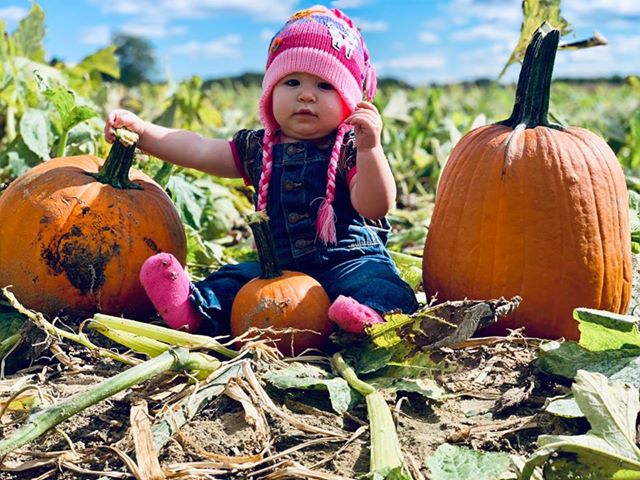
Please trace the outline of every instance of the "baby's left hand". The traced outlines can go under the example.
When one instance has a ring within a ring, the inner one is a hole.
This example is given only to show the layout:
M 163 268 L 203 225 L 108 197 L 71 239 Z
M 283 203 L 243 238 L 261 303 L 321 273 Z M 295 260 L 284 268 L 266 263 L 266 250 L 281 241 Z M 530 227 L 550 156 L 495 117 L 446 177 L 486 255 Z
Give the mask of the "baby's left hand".
M 355 134 L 356 148 L 360 151 L 375 148 L 381 144 L 382 119 L 377 109 L 372 103 L 363 101 L 357 104 L 354 113 L 345 119 L 345 123 L 355 126 Z

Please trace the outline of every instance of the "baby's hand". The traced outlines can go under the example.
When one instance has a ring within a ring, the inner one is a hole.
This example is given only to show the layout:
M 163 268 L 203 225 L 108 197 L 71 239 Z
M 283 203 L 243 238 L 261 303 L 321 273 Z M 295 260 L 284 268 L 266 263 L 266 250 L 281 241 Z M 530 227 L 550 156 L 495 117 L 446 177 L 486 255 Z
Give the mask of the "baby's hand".
M 345 123 L 355 126 L 355 134 L 356 148 L 360 151 L 368 149 L 373 149 L 381 144 L 382 119 L 377 109 L 372 103 L 363 101 L 357 104 L 354 113 L 345 120 Z
M 116 109 L 108 113 L 106 118 L 106 122 L 104 130 L 104 134 L 105 138 L 108 143 L 113 143 L 115 139 L 114 129 L 123 127 L 137 134 L 141 137 L 143 135 L 145 128 L 145 122 L 132 112 L 122 109 Z

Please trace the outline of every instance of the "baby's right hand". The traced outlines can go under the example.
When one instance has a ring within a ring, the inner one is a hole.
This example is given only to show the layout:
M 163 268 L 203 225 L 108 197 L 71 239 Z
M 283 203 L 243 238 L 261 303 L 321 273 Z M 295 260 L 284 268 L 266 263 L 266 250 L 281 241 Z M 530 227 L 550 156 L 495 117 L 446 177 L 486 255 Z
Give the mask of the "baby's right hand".
M 108 113 L 104 130 L 104 134 L 105 138 L 108 143 L 113 143 L 115 139 L 114 129 L 123 127 L 135 133 L 140 137 L 143 135 L 145 128 L 145 122 L 132 112 L 122 109 L 116 109 Z

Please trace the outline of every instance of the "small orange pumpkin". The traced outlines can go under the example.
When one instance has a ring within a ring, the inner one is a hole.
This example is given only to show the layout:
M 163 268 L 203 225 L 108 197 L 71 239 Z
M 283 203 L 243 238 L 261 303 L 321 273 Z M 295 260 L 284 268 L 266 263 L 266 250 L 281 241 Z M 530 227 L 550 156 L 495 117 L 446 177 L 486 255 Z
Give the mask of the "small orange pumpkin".
M 52 316 L 64 313 L 84 314 L 96 312 L 142 318 L 152 314 L 154 310 L 138 279 L 140 267 L 146 258 L 161 251 L 170 252 L 184 265 L 186 255 L 186 238 L 181 221 L 170 199 L 163 189 L 144 173 L 130 169 L 135 151 L 135 143 L 125 146 L 119 138 L 113 145 L 106 161 L 90 155 L 55 158 L 34 167 L 12 182 L 0 196 L 0 287 L 11 285 L 11 290 L 24 305 Z
M 285 355 L 299 354 L 308 348 L 321 348 L 326 345 L 333 326 L 328 317 L 330 302 L 326 292 L 319 282 L 310 276 L 300 272 L 281 270 L 278 262 L 273 240 L 265 215 L 261 213 L 253 214 L 249 222 L 254 235 L 262 271 L 262 275 L 250 281 L 241 288 L 233 302 L 230 327 L 233 336 L 240 336 L 251 328 L 263 329 L 270 327 L 277 330 L 292 328 L 299 330 L 311 330 L 292 334 L 266 334 L 266 338 L 277 339 L 276 346 Z
M 515 312 L 484 330 L 482 334 L 504 334 L 509 329 L 525 326 L 525 334 L 545 338 L 577 339 L 580 335 L 572 313 L 575 307 L 588 307 L 624 313 L 629 303 L 632 272 L 627 189 L 623 172 L 616 156 L 604 140 L 585 129 L 550 124 L 547 119 L 552 71 L 560 33 L 543 25 L 535 34 L 527 50 L 518 83 L 513 113 L 508 120 L 473 130 L 462 138 L 453 150 L 441 176 L 423 256 L 423 280 L 428 297 L 437 294 L 438 301 L 522 296 L 523 301 Z

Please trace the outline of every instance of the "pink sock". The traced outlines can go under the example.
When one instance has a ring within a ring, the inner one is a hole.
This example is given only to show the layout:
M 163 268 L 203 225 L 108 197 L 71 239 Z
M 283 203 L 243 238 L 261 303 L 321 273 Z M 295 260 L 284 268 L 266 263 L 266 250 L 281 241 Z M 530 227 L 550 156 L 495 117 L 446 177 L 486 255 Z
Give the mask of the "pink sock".
M 342 330 L 352 333 L 363 333 L 366 326 L 378 323 L 384 323 L 385 320 L 374 310 L 370 307 L 362 304 L 350 297 L 339 295 L 329 308 L 328 314 L 329 318 L 339 326 Z
M 139 277 L 144 290 L 158 312 L 169 327 L 175 329 L 181 329 L 191 332 L 195 332 L 201 327 L 202 317 L 191 303 L 189 299 L 190 291 L 190 281 L 182 266 L 171 253 L 159 253 L 148 258 L 142 265 Z

